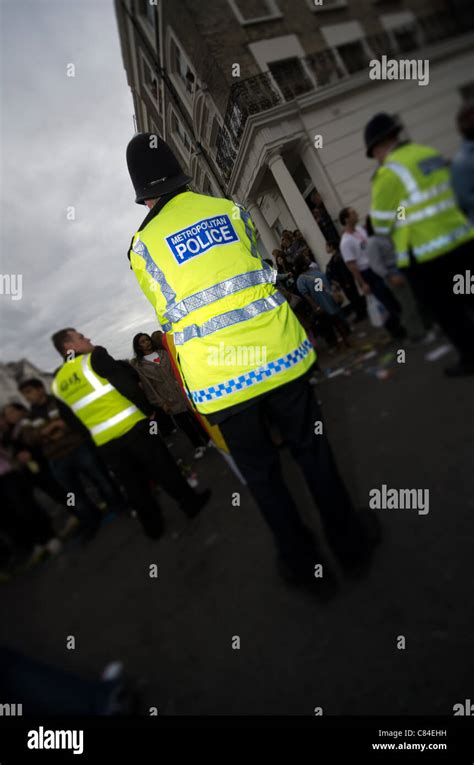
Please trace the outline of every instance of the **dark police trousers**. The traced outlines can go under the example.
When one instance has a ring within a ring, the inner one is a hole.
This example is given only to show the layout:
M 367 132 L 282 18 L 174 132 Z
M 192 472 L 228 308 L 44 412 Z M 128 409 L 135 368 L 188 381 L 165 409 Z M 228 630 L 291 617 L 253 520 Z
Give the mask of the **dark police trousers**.
M 446 254 L 426 262 L 418 263 L 412 258 L 406 273 L 417 298 L 429 311 L 458 351 L 462 361 L 470 364 L 474 363 L 474 295 L 468 287 L 463 294 L 457 294 L 453 291 L 455 275 L 467 276 L 474 273 L 474 241 L 468 241 Z
M 135 509 L 145 532 L 149 536 L 155 538 L 161 533 L 162 524 L 161 511 L 151 491 L 150 482 L 155 482 L 176 500 L 185 514 L 193 509 L 196 503 L 197 496 L 184 478 L 159 434 L 150 434 L 150 421 L 146 419 L 139 422 L 129 431 L 119 438 L 111 440 L 99 448 L 101 454 L 125 489 L 131 506 Z
M 304 475 L 308 487 L 318 507 L 328 542 L 341 561 L 356 559 L 359 545 L 363 544 L 364 534 L 361 523 L 338 471 L 326 434 L 315 434 L 315 422 L 322 420 L 320 409 L 305 375 L 272 391 L 258 399 L 255 403 L 223 421 L 219 426 L 233 457 L 275 538 L 279 554 L 291 568 L 302 570 L 303 562 L 312 559 L 315 563 L 316 544 L 299 516 L 295 503 L 283 479 L 278 450 L 271 440 L 266 422 L 275 423 Z

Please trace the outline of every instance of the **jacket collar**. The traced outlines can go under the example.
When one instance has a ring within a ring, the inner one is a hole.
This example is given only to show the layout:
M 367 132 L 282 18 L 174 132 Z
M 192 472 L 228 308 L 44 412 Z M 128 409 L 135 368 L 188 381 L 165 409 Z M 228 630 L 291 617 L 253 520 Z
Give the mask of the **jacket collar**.
M 176 190 L 160 197 L 155 205 L 151 208 L 138 229 L 136 233 L 142 231 L 148 224 L 152 220 L 156 217 L 171 199 L 188 190 L 188 186 Z M 130 261 L 130 254 L 135 236 L 134 234 L 127 252 L 128 261 Z

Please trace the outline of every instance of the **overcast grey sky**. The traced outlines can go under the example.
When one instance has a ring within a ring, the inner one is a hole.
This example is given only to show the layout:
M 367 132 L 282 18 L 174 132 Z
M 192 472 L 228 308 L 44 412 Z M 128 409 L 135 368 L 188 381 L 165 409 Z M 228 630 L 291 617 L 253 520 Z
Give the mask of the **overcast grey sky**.
M 22 300 L 13 301 L 9 295 L 0 294 L 1 361 L 13 361 L 25 356 L 47 371 L 57 367 L 59 358 L 48 339 L 54 330 L 72 325 L 119 357 L 130 357 L 132 336 L 138 331 L 156 328 L 153 309 L 141 292 L 125 256 L 132 235 L 145 215 L 146 208 L 136 205 L 125 161 L 126 146 L 133 134 L 133 105 L 121 57 L 113 0 L 0 0 L 1 16 L 1 191 L 1 274 L 23 274 Z M 74 206 L 76 220 L 67 220 L 67 207 Z M 75 77 L 67 77 L 67 65 L 75 64 Z

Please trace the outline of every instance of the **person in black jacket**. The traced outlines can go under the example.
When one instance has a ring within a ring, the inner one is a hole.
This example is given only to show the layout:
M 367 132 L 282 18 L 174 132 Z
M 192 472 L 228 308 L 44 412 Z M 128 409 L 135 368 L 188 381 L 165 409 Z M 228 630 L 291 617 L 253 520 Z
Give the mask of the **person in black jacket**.
M 90 354 L 90 363 L 93 373 L 105 379 L 123 396 L 149 418 L 138 422 L 122 435 L 112 439 L 98 447 L 100 454 L 121 482 L 131 505 L 137 513 L 146 534 L 152 538 L 158 538 L 164 532 L 161 511 L 150 489 L 150 483 L 156 483 L 175 499 L 186 516 L 191 519 L 197 515 L 210 498 L 211 490 L 197 494 L 187 483 L 159 434 L 151 431 L 149 420 L 154 420 L 154 409 L 143 392 L 138 374 L 127 361 L 115 360 L 104 347 L 96 346 L 81 333 L 69 328 L 55 333 L 52 339 L 57 350 L 66 360 L 71 352 L 76 356 Z

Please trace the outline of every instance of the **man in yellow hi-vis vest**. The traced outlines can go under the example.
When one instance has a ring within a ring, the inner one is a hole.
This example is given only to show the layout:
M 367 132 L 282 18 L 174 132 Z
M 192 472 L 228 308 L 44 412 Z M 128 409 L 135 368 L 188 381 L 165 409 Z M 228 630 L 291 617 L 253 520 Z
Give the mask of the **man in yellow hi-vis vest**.
M 189 397 L 198 411 L 213 424 L 218 424 L 232 455 L 275 538 L 283 575 L 321 591 L 329 580 L 315 579 L 314 568 L 321 558 L 316 543 L 303 524 L 282 475 L 278 452 L 269 435 L 268 422 L 276 424 L 302 469 L 308 485 L 318 505 L 330 544 L 348 571 L 369 559 L 372 545 L 368 531 L 352 504 L 340 477 L 322 425 L 321 414 L 307 378 L 316 358 L 311 343 L 285 298 L 275 288 L 275 271 L 259 257 L 254 226 L 246 210 L 229 200 L 194 193 L 186 187 L 189 181 L 168 145 L 155 134 L 136 134 L 127 147 L 127 164 L 135 190 L 137 203 L 146 204 L 150 211 L 133 238 L 129 252 L 130 264 L 142 289 L 153 306 L 162 329 L 173 336 L 179 366 Z
M 459 352 L 459 362 L 445 370 L 448 377 L 474 373 L 474 279 L 471 275 L 474 261 L 474 229 L 457 204 L 452 185 L 449 164 L 436 149 L 426 146 L 398 139 L 403 125 L 395 118 L 383 112 L 374 116 L 366 126 L 364 135 L 367 156 L 375 158 L 380 165 L 372 180 L 371 222 L 376 233 L 391 237 L 397 254 L 398 267 L 406 273 L 420 302 L 426 306 Z M 395 286 L 403 281 L 403 275 L 395 275 L 390 278 Z
M 155 539 L 162 535 L 163 529 L 161 511 L 150 489 L 150 482 L 155 482 L 177 501 L 183 511 L 189 518 L 193 518 L 209 499 L 210 490 L 197 494 L 185 480 L 156 429 L 153 409 L 139 385 L 138 375 L 128 363 L 114 360 L 103 347 L 93 345 L 91 341 L 71 327 L 55 333 L 52 338 L 53 344 L 65 361 L 56 374 L 53 384 L 54 395 L 65 403 L 89 431 L 105 462 L 109 465 L 124 488 L 130 503 L 136 512 L 146 534 Z

